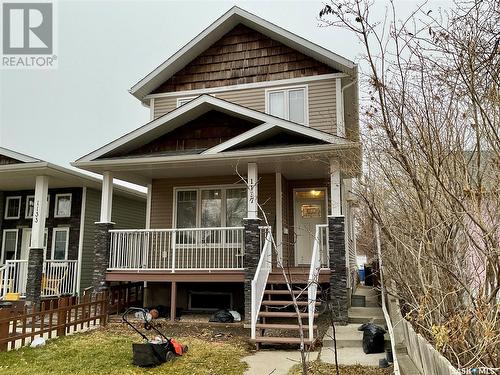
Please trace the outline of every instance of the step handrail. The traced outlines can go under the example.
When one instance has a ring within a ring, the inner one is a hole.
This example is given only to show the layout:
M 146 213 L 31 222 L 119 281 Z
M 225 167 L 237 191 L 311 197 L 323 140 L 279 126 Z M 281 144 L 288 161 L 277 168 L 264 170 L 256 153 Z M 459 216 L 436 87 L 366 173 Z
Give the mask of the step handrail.
M 261 306 L 269 274 L 272 268 L 272 235 L 270 230 L 267 230 L 264 244 L 261 253 L 260 259 L 253 279 L 251 285 L 251 338 L 256 339 L 256 327 L 258 316 Z
M 316 301 L 317 289 L 319 278 L 320 271 L 321 267 L 320 244 L 320 233 L 322 225 L 317 225 L 316 228 L 313 246 L 308 282 L 308 321 L 309 339 L 313 342 L 314 328 L 314 317 L 316 306 Z

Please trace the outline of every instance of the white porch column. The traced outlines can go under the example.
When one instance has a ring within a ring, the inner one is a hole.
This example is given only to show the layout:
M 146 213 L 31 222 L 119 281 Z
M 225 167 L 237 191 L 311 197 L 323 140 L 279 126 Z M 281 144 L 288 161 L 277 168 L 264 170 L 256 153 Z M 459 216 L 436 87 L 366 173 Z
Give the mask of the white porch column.
M 148 184 L 147 187 L 147 193 L 146 212 L 146 218 L 145 229 L 150 229 L 151 215 L 152 192 L 152 184 Z
M 276 189 L 276 241 L 278 256 L 278 260 L 281 264 L 283 257 L 282 259 L 283 245 L 282 247 L 283 238 L 282 205 L 282 201 L 283 197 L 282 192 L 282 177 L 280 172 L 276 172 L 276 183 L 275 181 Z
M 44 247 L 44 235 L 47 209 L 48 209 L 47 203 L 48 187 L 48 176 L 37 176 L 36 179 L 35 187 L 34 206 L 32 224 L 32 234 L 31 239 L 30 248 L 35 248 L 39 249 Z
M 113 177 L 111 172 L 104 172 L 103 175 L 102 191 L 101 200 L 101 204 L 100 223 L 111 223 L 112 211 L 113 187 Z
M 341 185 L 340 168 L 338 160 L 332 159 L 330 161 L 330 186 L 331 216 L 341 216 L 342 212 L 341 205 L 342 207 L 341 192 Z
M 248 163 L 248 167 L 247 180 L 248 185 L 247 208 L 247 218 L 252 219 L 258 219 L 258 169 L 256 163 Z

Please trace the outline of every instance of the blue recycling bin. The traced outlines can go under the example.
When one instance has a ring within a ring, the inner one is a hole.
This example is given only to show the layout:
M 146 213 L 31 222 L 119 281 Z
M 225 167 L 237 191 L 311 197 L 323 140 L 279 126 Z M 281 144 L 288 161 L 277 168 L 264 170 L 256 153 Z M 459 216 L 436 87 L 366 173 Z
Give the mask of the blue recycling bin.
M 363 267 L 359 269 L 359 276 L 360 282 L 364 282 L 365 280 L 365 271 L 364 267 Z

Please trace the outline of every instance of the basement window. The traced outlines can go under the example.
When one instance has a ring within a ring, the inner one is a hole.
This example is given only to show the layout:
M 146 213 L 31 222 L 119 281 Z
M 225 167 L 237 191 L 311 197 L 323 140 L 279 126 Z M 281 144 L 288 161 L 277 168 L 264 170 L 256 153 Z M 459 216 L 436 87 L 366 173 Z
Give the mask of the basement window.
M 232 293 L 226 292 L 212 292 L 190 291 L 189 293 L 188 310 L 211 311 L 215 311 L 221 309 L 225 309 L 232 310 L 233 302 Z

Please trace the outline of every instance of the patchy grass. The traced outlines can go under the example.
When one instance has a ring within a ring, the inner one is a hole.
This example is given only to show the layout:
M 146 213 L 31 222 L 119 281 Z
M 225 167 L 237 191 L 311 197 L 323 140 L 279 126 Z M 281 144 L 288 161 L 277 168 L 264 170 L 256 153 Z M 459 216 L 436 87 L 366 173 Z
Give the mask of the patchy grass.
M 152 369 L 142 369 L 132 365 L 132 342 L 140 342 L 138 336 L 118 325 L 112 325 L 107 328 L 101 328 L 92 332 L 77 334 L 72 336 L 49 340 L 45 347 L 33 349 L 26 347 L 16 351 L 0 353 L 0 371 L 1 375 L 76 374 L 114 374 L 118 375 L 139 374 L 173 374 L 179 375 L 202 374 L 242 374 L 248 365 L 239 360 L 247 354 L 246 345 L 240 340 L 223 335 L 220 339 L 207 329 L 199 329 L 198 334 L 190 337 L 174 336 L 178 341 L 189 346 L 189 352 L 173 361 Z
M 354 365 L 350 366 L 339 366 L 339 371 L 340 375 L 357 375 L 361 374 L 366 375 L 389 375 L 393 373 L 392 367 L 382 369 L 374 367 L 370 367 L 358 365 Z M 335 375 L 335 365 L 331 364 L 324 363 L 320 361 L 314 361 L 309 363 L 309 375 Z M 296 365 L 289 371 L 289 375 L 302 375 L 302 369 L 301 365 Z

